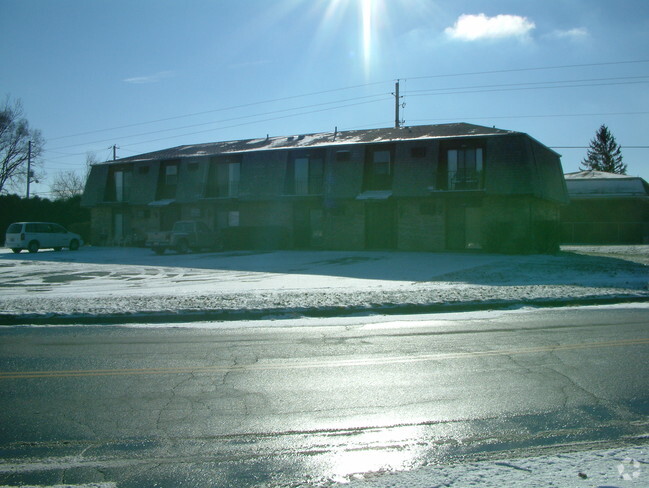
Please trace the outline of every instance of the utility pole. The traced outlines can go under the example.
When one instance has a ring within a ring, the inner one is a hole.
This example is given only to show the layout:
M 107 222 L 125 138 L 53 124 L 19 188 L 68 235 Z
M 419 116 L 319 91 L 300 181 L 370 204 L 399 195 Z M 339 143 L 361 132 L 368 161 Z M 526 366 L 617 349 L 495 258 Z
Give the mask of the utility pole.
M 394 92 L 395 100 L 395 128 L 399 128 L 400 126 L 400 117 L 399 113 L 400 109 L 400 104 L 399 85 L 399 81 L 397 78 L 395 85 L 395 94 Z
M 395 98 L 395 128 L 400 128 L 402 122 L 400 118 L 400 109 L 402 105 L 401 102 L 401 97 L 399 92 L 400 86 L 400 80 L 397 79 L 395 85 L 395 90 L 392 94 Z
M 27 170 L 27 174 L 26 195 L 26 199 L 30 199 L 30 191 L 31 169 L 31 159 L 32 145 L 32 141 L 28 141 L 28 149 Z
M 113 160 L 114 162 L 117 158 L 116 157 L 116 149 L 117 149 L 116 145 L 114 145 L 112 146 L 113 152 Z

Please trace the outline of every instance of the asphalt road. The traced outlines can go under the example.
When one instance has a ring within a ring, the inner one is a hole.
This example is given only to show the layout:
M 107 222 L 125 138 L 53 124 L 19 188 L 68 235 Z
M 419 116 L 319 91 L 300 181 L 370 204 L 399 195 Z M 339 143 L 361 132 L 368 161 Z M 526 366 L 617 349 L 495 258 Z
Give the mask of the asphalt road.
M 324 486 L 351 479 L 360 474 L 405 469 L 516 450 L 527 452 L 547 446 L 601 446 L 630 442 L 646 433 L 649 422 L 649 316 L 647 308 L 591 308 L 385 318 L 381 320 L 350 317 L 344 325 L 326 321 L 260 322 L 254 328 L 225 323 L 226 328 L 0 327 L 0 485 L 113 482 L 120 487 L 161 486 Z

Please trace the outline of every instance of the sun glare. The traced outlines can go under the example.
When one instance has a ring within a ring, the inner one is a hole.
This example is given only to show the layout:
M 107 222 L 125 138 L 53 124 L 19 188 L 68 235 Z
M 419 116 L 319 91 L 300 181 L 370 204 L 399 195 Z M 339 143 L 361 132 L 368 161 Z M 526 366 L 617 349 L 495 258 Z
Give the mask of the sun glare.
M 363 52 L 363 62 L 366 78 L 369 74 L 371 63 L 372 41 L 372 34 L 373 0 L 362 0 L 361 6 L 362 28 Z

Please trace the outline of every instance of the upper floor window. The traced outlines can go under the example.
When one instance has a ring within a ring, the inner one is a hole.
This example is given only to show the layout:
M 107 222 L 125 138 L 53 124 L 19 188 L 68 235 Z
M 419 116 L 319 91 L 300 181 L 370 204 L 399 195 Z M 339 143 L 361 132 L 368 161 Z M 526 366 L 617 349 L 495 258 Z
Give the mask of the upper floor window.
M 121 167 L 110 168 L 106 189 L 105 200 L 113 202 L 124 202 L 128 200 L 130 195 L 132 183 L 132 172 L 128 169 Z
M 458 144 L 456 143 L 442 148 L 439 164 L 437 168 L 435 187 L 438 190 L 449 190 L 453 191 L 468 190 L 479 190 L 484 188 L 484 149 L 476 144 Z
M 448 166 L 448 189 L 453 190 L 469 190 L 482 188 L 483 158 L 483 152 L 482 148 L 462 148 L 460 149 L 450 149 L 447 156 Z
M 211 159 L 207 189 L 207 196 L 212 197 L 235 198 L 239 196 L 240 177 L 241 165 L 239 156 L 222 156 Z
M 323 190 L 324 170 L 324 154 L 320 151 L 313 151 L 309 152 L 299 152 L 290 154 L 287 165 L 287 169 L 285 181 L 285 194 L 290 195 L 313 195 L 322 194 Z
M 176 191 L 178 183 L 178 163 L 174 161 L 172 162 L 163 162 L 161 167 L 160 176 L 158 187 L 158 199 L 173 198 L 176 196 Z
M 394 161 L 394 151 L 392 147 L 386 146 L 367 148 L 366 155 L 364 177 L 364 190 L 390 190 L 392 187 L 392 180 Z

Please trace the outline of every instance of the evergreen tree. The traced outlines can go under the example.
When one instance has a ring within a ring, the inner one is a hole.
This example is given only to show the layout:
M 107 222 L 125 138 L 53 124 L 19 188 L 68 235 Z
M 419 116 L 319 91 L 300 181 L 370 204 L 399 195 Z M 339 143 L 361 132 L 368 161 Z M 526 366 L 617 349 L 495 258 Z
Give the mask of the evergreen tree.
M 593 170 L 619 174 L 626 174 L 627 166 L 623 162 L 620 145 L 618 144 L 606 125 L 602 125 L 598 130 L 594 139 L 590 140 L 590 145 L 588 149 L 586 158 L 582 162 L 581 170 Z

